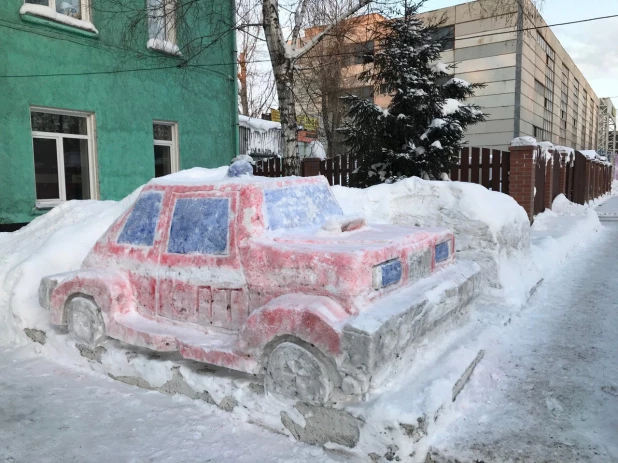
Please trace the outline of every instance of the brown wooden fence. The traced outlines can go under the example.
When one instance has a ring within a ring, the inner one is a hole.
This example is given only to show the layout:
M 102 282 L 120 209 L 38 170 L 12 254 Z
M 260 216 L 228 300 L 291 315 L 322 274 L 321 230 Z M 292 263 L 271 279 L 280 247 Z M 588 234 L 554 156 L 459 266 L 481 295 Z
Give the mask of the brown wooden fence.
M 547 208 L 559 194 L 563 194 L 573 202 L 584 204 L 591 200 L 611 191 L 613 169 L 610 165 L 588 158 L 579 152 L 575 152 L 575 156 L 552 152 L 553 162 L 547 162 L 544 156 L 538 156 L 535 163 L 534 182 L 534 216 Z M 480 184 L 491 190 L 509 194 L 511 189 L 516 187 L 511 185 L 511 152 L 484 148 L 471 147 L 462 149 L 459 164 L 450 171 L 450 180 Z M 325 175 L 330 185 L 348 186 L 351 175 L 357 167 L 357 160 L 349 155 L 343 155 L 325 160 L 313 159 L 303 159 L 301 166 L 301 176 Z M 282 158 L 272 158 L 256 162 L 254 166 L 254 175 L 272 177 L 283 177 Z M 546 186 L 552 191 L 545 191 Z
M 509 151 L 493 150 L 486 148 L 470 148 L 466 147 L 461 150 L 459 165 L 454 167 L 451 171 L 450 176 L 451 180 L 465 182 L 480 184 L 493 191 L 498 191 L 509 195 L 509 183 L 510 155 Z

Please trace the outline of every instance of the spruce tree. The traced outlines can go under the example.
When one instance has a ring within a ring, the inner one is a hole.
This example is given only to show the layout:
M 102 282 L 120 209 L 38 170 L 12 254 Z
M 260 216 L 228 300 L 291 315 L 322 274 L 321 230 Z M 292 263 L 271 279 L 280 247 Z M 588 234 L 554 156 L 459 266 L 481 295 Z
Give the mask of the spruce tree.
M 438 36 L 441 22 L 426 25 L 416 14 L 423 1 L 410 7 L 403 18 L 385 21 L 380 27 L 373 68 L 360 75 L 362 81 L 386 85 L 392 100 L 387 109 L 382 109 L 372 102 L 352 95 L 343 97 L 348 109 L 346 123 L 342 129 L 347 145 L 359 161 L 359 168 L 350 176 L 352 186 L 365 187 L 380 183 L 389 183 L 411 176 L 439 179 L 457 163 L 460 150 L 464 144 L 464 130 L 470 125 L 486 119 L 478 106 L 463 103 L 482 85 L 468 83 L 460 79 L 448 79 L 448 68 L 440 61 L 440 53 L 447 38 Z

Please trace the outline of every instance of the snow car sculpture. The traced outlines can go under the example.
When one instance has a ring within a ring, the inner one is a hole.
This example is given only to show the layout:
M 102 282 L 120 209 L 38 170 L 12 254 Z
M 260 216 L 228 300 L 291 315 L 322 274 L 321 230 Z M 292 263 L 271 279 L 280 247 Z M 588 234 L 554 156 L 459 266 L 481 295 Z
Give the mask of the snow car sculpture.
M 372 375 L 402 351 L 423 328 L 416 322 L 427 317 L 426 301 L 416 296 L 415 284 L 442 267 L 454 266 L 454 237 L 448 230 L 389 225 L 367 225 L 362 218 L 344 216 L 324 177 L 259 178 L 248 175 L 242 160 L 232 165 L 226 178 L 212 179 L 212 174 L 196 169 L 156 179 L 146 185 L 133 206 L 98 240 L 78 271 L 43 278 L 39 293 L 41 304 L 51 309 L 52 323 L 66 325 L 77 343 L 94 347 L 108 337 L 157 351 L 177 351 L 185 358 L 263 376 L 266 390 L 314 403 L 323 404 L 344 396 L 367 392 Z M 456 309 L 473 298 L 476 286 L 475 271 L 458 271 Z

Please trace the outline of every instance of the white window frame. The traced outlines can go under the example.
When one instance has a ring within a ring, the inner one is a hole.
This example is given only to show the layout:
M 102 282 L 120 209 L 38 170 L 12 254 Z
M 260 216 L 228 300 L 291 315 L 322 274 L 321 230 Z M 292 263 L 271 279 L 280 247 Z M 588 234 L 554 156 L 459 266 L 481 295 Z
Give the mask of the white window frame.
M 158 140 L 154 139 L 154 133 L 153 136 L 154 146 L 166 146 L 170 147 L 170 165 L 171 173 L 178 172 L 180 164 L 179 159 L 178 129 L 178 123 L 169 121 L 153 120 L 153 129 L 155 125 L 163 125 L 171 127 L 172 141 L 162 140 Z
M 80 10 L 81 17 L 79 20 L 86 22 L 91 22 L 91 0 L 80 0 Z M 47 0 L 48 4 L 47 6 L 51 11 L 53 13 L 63 16 L 69 16 L 61 14 L 56 11 L 56 5 L 57 1 L 63 1 L 61 0 Z M 24 0 L 24 4 L 29 4 L 25 0 Z M 41 6 L 46 6 L 44 5 L 38 5 Z
M 183 55 L 177 45 L 176 28 L 176 13 L 175 11 L 177 0 L 146 0 L 148 35 L 149 39 L 146 48 L 170 54 L 179 56 Z M 158 32 L 156 36 L 151 35 L 151 21 L 157 21 L 161 19 L 163 22 L 163 30 Z M 159 5 L 153 6 L 154 2 L 159 3 Z
M 54 207 L 66 201 L 66 191 L 64 161 L 64 153 L 63 138 L 86 139 L 88 143 L 89 176 L 90 188 L 90 199 L 95 200 L 99 199 L 99 192 L 96 145 L 94 141 L 96 137 L 95 122 L 94 113 L 43 107 L 31 106 L 30 113 L 35 112 L 54 114 L 66 115 L 86 118 L 87 127 L 87 135 L 62 134 L 58 133 L 38 131 L 34 131 L 31 126 L 31 139 L 38 138 L 55 139 L 56 143 L 58 170 L 59 192 L 59 198 L 55 199 L 50 199 L 36 200 L 36 208 L 49 208 Z M 33 141 L 32 154 L 34 163 L 34 143 Z M 34 184 L 36 198 L 36 176 Z

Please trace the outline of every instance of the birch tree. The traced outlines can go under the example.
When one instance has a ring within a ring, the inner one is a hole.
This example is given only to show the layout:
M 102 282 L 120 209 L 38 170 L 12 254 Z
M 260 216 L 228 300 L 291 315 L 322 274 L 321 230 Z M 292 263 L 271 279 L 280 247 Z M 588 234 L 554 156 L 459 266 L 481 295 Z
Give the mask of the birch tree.
M 352 16 L 371 3 L 374 0 L 351 0 L 339 10 L 340 12 L 331 24 L 326 25 L 322 31 L 305 41 L 301 39 L 301 31 L 307 23 L 307 18 L 310 7 L 310 0 L 299 0 L 292 16 L 292 25 L 290 39 L 286 40 L 282 24 L 279 0 L 263 0 L 262 7 L 264 33 L 273 69 L 278 97 L 284 143 L 284 158 L 283 162 L 285 175 L 300 175 L 300 161 L 298 157 L 296 111 L 294 90 L 295 78 L 295 66 L 298 60 L 310 51 L 319 43 L 342 21 Z

